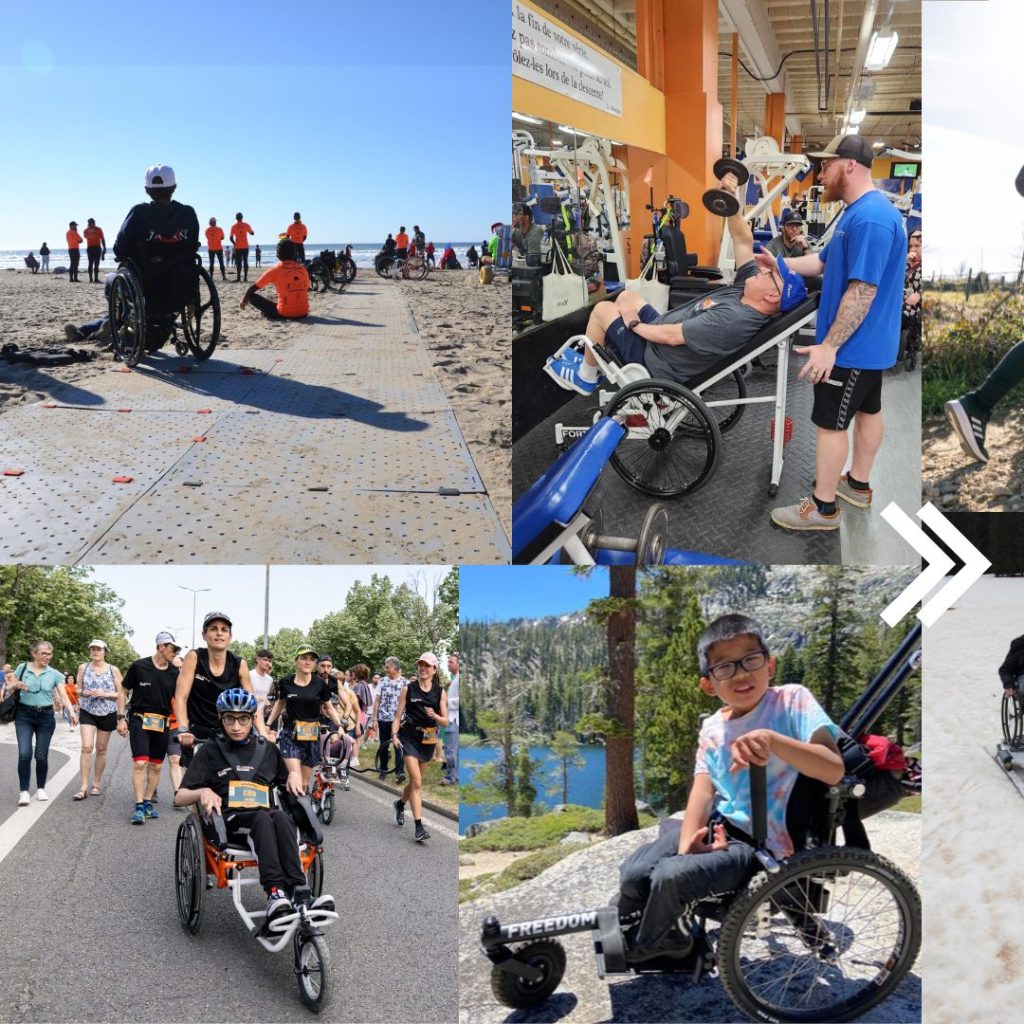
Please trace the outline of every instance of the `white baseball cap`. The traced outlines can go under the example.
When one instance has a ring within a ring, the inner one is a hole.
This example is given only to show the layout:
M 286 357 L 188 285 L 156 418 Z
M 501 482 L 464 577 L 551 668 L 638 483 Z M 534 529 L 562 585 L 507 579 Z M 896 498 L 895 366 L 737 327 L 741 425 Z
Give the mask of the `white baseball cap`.
M 99 639 L 95 639 L 89 642 L 88 647 L 91 648 L 97 647 L 106 650 L 108 645 L 103 641 Z
M 174 172 L 170 166 L 164 165 L 154 165 L 147 169 L 145 177 L 145 188 L 158 187 L 168 187 L 177 185 Z
M 172 633 L 168 631 L 160 631 L 156 637 L 156 646 L 160 646 L 164 644 L 172 644 L 177 650 L 181 650 L 181 645 L 177 644 L 176 640 Z

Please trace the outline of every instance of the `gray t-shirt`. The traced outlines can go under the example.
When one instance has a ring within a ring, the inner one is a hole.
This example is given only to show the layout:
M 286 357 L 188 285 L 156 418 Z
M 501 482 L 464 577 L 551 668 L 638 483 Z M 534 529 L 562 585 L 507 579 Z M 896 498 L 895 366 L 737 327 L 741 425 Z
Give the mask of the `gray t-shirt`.
M 513 245 L 521 256 L 526 256 L 528 265 L 539 265 L 544 233 L 544 229 L 540 225 L 533 223 L 525 235 L 518 229 L 513 232 Z
M 756 263 L 751 260 L 737 269 L 733 284 L 711 290 L 688 303 L 670 310 L 656 319 L 655 324 L 682 324 L 685 341 L 682 345 L 670 345 L 646 342 L 644 364 L 654 377 L 666 377 L 684 382 L 745 345 L 772 318 L 742 302 L 745 281 L 760 273 Z
M 796 257 L 801 256 L 810 251 L 809 246 L 801 242 L 799 242 L 793 246 L 786 246 L 783 234 L 780 233 L 769 241 L 765 247 L 767 251 L 776 256 L 791 257 Z

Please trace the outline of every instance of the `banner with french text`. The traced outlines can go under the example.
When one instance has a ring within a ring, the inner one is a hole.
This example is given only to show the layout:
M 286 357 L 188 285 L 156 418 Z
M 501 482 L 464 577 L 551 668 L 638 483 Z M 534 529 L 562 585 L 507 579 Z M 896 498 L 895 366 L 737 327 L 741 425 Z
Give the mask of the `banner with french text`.
M 545 17 L 524 4 L 513 2 L 512 7 L 512 65 L 514 74 L 566 96 L 617 116 L 622 114 L 621 70 L 612 61 L 600 54 L 592 47 L 549 21 Z

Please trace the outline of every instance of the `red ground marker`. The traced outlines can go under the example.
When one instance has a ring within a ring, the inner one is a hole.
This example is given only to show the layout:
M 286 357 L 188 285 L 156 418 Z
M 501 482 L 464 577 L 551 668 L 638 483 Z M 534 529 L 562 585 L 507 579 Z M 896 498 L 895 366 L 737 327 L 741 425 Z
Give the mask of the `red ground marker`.
M 22 469 L 14 468 L 4 469 L 3 474 L 4 476 L 8 476 L 15 477 L 23 475 L 24 471 Z
M 132 482 L 134 478 L 131 476 L 115 476 L 112 480 L 112 482 L 117 483 L 128 483 Z
M 202 435 L 192 436 L 192 441 L 197 443 L 201 443 L 207 441 L 207 437 Z

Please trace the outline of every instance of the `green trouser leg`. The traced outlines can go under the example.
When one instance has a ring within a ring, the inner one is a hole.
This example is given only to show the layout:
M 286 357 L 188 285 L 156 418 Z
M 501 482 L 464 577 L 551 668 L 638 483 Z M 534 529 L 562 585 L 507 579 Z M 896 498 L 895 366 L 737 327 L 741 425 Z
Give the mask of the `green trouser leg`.
M 990 415 L 992 410 L 1007 393 L 1024 380 L 1024 340 L 1013 346 L 1003 357 L 979 388 L 969 394 L 981 408 L 986 415 Z

